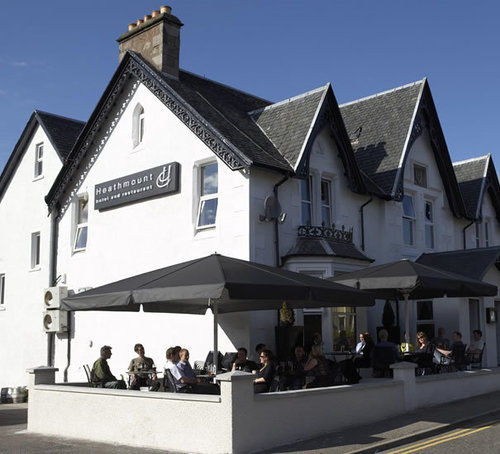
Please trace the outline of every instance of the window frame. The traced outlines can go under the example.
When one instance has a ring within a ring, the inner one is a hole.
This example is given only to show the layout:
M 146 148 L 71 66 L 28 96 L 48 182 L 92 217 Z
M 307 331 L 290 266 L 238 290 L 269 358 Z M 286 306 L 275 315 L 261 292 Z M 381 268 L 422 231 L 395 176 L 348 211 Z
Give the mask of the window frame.
M 313 178 L 311 174 L 305 179 L 301 179 L 300 182 L 301 216 L 301 225 L 313 225 L 313 217 L 314 213 L 313 206 L 313 195 L 312 191 L 313 187 Z M 308 206 L 309 219 L 309 223 L 304 222 L 304 205 Z M 307 184 L 308 193 L 309 199 L 303 199 L 303 184 Z
M 414 163 L 413 166 L 413 183 L 417 186 L 421 187 L 426 188 L 428 187 L 427 174 L 427 167 L 424 166 L 416 163 Z M 421 182 L 424 184 L 420 184 L 417 180 L 417 171 L 422 171 L 423 179 L 425 181 Z
M 145 110 L 143 106 L 139 103 L 137 103 L 134 109 L 132 116 L 132 144 L 134 150 L 138 149 L 144 143 L 145 131 Z
M 489 247 L 489 242 L 490 244 L 489 237 L 489 232 L 488 221 L 484 221 L 484 245 L 485 247 Z
M 330 179 L 322 178 L 320 182 L 320 192 L 321 214 L 321 224 L 326 227 L 330 227 L 332 224 L 332 183 Z M 326 184 L 326 193 L 328 196 L 328 204 L 324 204 L 323 193 L 323 184 Z M 328 221 L 326 224 L 323 215 L 324 209 L 326 209 L 328 214 Z
M 30 261 L 30 270 L 36 270 L 40 269 L 41 265 L 41 231 L 31 232 L 31 239 L 30 244 L 31 248 Z
M 415 224 L 416 218 L 414 200 L 413 195 L 405 194 L 402 201 L 402 228 L 403 244 L 407 246 L 415 246 Z M 404 204 L 404 198 L 407 197 L 411 200 L 411 204 L 413 212 L 413 218 L 405 213 Z M 406 221 L 410 226 L 410 234 L 411 240 L 409 244 L 405 240 L 404 227 Z
M 428 200 L 424 200 L 424 216 L 425 244 L 426 248 L 431 249 L 435 249 L 435 232 L 434 225 L 435 227 L 434 216 L 434 206 L 432 201 Z M 430 206 L 430 219 L 428 219 L 427 214 L 427 206 Z M 429 237 L 428 236 L 428 232 L 429 230 L 431 235 L 430 238 L 430 246 L 428 241 Z
M 88 205 L 88 194 L 78 195 L 75 204 L 75 224 L 73 242 L 72 244 L 73 248 L 73 252 L 81 252 L 86 250 L 88 241 Z M 84 230 L 86 228 L 86 239 L 84 247 L 77 247 L 77 241 L 79 237 L 79 232 Z M 83 207 L 87 209 L 87 221 L 83 222 L 80 221 L 80 217 L 82 212 L 80 209 L 82 201 L 86 202 L 85 207 Z
M 480 223 L 479 222 L 475 222 L 475 248 L 480 248 L 481 246 L 480 225 Z
M 43 177 L 43 164 L 44 146 L 44 142 L 41 142 L 35 145 L 35 153 L 34 174 L 34 179 L 38 179 L 42 177 Z
M 199 166 L 198 177 L 198 183 L 199 197 L 196 220 L 196 230 L 198 231 L 215 228 L 217 223 L 218 197 L 219 199 L 219 177 L 219 166 L 217 161 L 213 161 L 204 163 Z M 216 193 L 204 194 L 204 173 L 203 169 L 214 164 L 216 165 L 217 173 L 217 188 Z M 202 213 L 203 208 L 206 202 L 216 198 L 215 219 L 213 224 L 200 225 L 200 221 Z
M 0 307 L 4 307 L 5 303 L 5 273 L 0 273 Z

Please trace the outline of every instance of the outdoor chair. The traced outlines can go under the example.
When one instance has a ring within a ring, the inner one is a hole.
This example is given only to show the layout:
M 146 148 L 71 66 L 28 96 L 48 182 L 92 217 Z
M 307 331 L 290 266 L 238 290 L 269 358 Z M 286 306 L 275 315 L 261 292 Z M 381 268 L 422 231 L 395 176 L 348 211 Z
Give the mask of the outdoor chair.
M 237 357 L 237 352 L 226 352 L 223 357 L 222 364 L 222 370 L 229 371 L 232 369 L 232 366 L 235 361 Z
M 89 387 L 93 387 L 93 384 L 91 378 L 91 372 L 90 368 L 88 364 L 84 364 L 83 367 L 84 371 L 86 375 L 87 380 Z
M 190 385 L 185 386 L 180 389 L 177 388 L 175 379 L 169 369 L 164 369 L 163 387 L 166 392 L 179 393 L 187 393 L 191 392 L 192 389 Z
M 484 349 L 486 344 L 484 342 L 482 350 L 479 352 L 471 353 L 467 353 L 466 358 L 467 362 L 470 366 L 472 368 L 476 368 L 481 369 L 482 367 L 482 361 Z
M 436 366 L 433 361 L 434 355 L 433 353 L 420 353 L 415 355 L 415 360 L 417 364 L 417 368 L 415 370 L 415 374 L 418 376 L 434 374 L 436 371 Z
M 194 362 L 194 371 L 197 372 L 203 372 L 205 371 L 204 367 L 205 365 L 205 361 L 199 360 L 198 360 Z
M 373 376 L 376 378 L 392 378 L 392 371 L 389 366 L 397 361 L 397 355 L 395 350 L 391 347 L 379 346 L 376 345 L 373 350 L 373 355 L 372 359 L 373 367 Z

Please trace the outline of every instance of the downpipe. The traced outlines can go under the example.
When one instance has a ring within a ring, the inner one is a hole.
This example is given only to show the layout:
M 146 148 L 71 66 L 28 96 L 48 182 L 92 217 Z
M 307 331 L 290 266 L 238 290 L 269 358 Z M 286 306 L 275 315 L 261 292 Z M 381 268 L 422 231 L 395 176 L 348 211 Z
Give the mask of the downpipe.
M 362 204 L 359 210 L 360 214 L 361 228 L 361 248 L 364 252 L 365 248 L 365 244 L 364 223 L 364 208 L 373 201 L 373 196 L 371 195 L 369 200 Z
M 473 225 L 475 221 L 473 219 L 470 223 L 463 228 L 463 248 L 465 251 L 466 247 L 466 232 L 465 232 L 467 228 L 468 228 L 472 225 Z

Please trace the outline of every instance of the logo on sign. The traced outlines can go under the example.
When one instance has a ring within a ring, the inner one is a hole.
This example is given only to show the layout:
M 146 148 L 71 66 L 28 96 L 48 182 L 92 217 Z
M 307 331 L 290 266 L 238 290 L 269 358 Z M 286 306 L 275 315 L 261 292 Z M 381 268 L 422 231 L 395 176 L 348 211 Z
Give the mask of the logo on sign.
M 167 166 L 164 166 L 162 171 L 158 176 L 156 179 L 156 184 L 158 188 L 163 188 L 169 185 L 171 181 L 171 169 L 172 165 L 171 164 Z

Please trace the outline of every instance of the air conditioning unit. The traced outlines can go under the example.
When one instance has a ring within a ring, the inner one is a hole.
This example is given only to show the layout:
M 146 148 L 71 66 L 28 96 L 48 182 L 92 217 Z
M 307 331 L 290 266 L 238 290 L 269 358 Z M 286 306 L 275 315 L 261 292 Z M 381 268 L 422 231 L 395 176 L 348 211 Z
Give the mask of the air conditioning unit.
M 57 333 L 67 332 L 68 328 L 68 312 L 60 310 L 47 310 L 43 312 L 43 328 L 45 332 L 50 333 L 50 332 Z
M 67 287 L 63 286 L 59 286 L 57 287 L 52 287 L 44 289 L 44 309 L 59 309 L 61 304 L 62 299 L 68 297 L 68 291 Z

